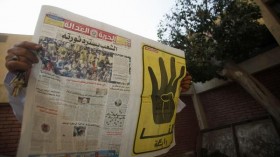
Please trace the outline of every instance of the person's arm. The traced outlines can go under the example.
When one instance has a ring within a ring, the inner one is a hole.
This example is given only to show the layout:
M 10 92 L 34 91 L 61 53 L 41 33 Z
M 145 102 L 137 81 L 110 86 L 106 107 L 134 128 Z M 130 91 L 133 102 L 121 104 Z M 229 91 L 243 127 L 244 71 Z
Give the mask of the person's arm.
M 23 111 L 26 92 L 26 88 L 22 88 L 21 92 L 20 90 L 17 96 L 15 97 L 12 95 L 13 87 L 10 83 L 16 76 L 15 74 L 18 72 L 27 72 L 26 80 L 28 80 L 29 71 L 34 63 L 38 63 L 38 58 L 34 55 L 32 51 L 36 51 L 40 49 L 41 49 L 41 45 L 30 42 L 25 41 L 15 45 L 7 51 L 6 61 L 5 63 L 6 67 L 9 72 L 8 72 L 4 81 L 5 86 L 8 92 L 8 96 L 9 102 L 17 119 L 22 122 Z
M 190 89 L 192 79 L 191 75 L 187 72 L 187 75 L 182 79 L 181 84 L 181 93 L 184 92 L 185 92 Z M 176 113 L 177 111 L 177 113 L 181 111 L 186 105 L 181 99 L 179 99 L 177 109 Z
M 189 90 L 191 83 L 192 79 L 191 75 L 187 72 L 186 76 L 182 79 L 181 84 L 181 92 L 187 92 L 185 91 Z

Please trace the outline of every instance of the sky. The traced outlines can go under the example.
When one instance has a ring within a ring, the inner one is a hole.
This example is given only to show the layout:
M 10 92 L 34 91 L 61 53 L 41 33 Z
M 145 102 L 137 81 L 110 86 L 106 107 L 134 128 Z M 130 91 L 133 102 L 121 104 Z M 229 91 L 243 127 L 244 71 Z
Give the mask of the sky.
M 36 25 L 37 19 L 39 15 L 40 9 L 42 5 L 50 5 L 58 7 L 89 18 L 112 25 L 138 35 L 154 40 L 158 40 L 157 35 L 157 30 L 160 20 L 164 20 L 163 16 L 170 11 L 176 0 L 0 0 L 0 17 L 1 21 L 0 28 L 0 33 L 22 34 L 29 35 L 33 35 Z

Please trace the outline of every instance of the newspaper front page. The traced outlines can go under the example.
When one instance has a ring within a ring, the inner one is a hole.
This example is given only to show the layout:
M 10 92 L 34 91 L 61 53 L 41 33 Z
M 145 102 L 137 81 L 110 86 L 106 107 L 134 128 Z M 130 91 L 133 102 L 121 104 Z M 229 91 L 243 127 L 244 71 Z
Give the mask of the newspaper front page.
M 185 76 L 186 66 L 183 52 L 106 24 L 51 6 L 43 6 L 37 24 L 33 42 L 40 43 L 43 48 L 38 54 L 40 62 L 33 67 L 29 80 L 27 91 L 21 137 L 17 157 L 66 157 L 70 156 L 99 157 L 116 157 L 145 156 L 150 157 L 165 153 L 175 145 L 174 136 L 174 126 L 181 79 Z

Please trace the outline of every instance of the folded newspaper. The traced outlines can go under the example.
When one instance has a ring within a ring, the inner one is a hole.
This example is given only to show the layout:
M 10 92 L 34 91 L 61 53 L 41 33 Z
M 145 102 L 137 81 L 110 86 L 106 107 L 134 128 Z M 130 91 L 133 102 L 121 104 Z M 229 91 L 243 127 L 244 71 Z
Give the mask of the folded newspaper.
M 21 137 L 17 154 L 18 157 L 64 157 L 68 156 L 101 157 L 128 157 L 139 156 L 148 157 L 155 156 L 165 153 L 175 145 L 174 134 L 174 127 L 180 87 L 180 82 L 186 73 L 186 63 L 184 57 L 184 52 L 106 24 L 78 15 L 62 9 L 50 6 L 43 6 L 38 21 L 32 42 L 40 43 L 43 48 L 39 53 L 40 62 L 33 67 L 29 80 L 27 91 Z

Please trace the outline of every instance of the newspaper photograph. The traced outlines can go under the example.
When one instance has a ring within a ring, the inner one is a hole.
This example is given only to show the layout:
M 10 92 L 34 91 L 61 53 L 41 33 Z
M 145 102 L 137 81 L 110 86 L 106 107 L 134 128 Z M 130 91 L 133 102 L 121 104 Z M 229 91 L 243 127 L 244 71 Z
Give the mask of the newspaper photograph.
M 184 52 L 106 24 L 78 15 L 62 9 L 50 6 L 43 6 L 37 24 L 33 41 L 42 45 L 42 50 L 36 52 L 40 60 L 39 64 L 34 65 L 30 74 L 25 105 L 21 136 L 17 156 L 22 157 L 81 157 L 106 157 L 155 156 L 165 153 L 175 145 L 174 128 L 181 80 L 186 75 L 186 62 L 184 56 Z

